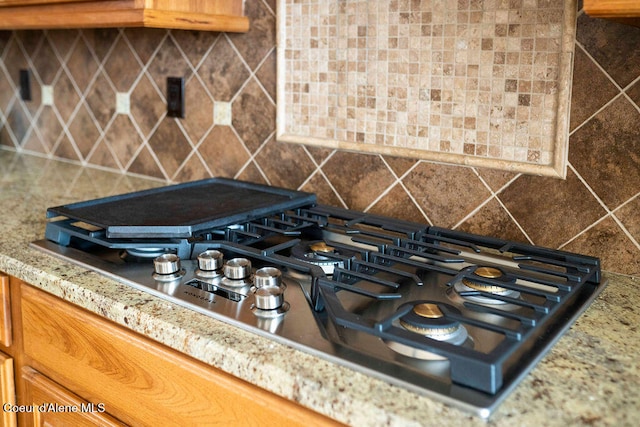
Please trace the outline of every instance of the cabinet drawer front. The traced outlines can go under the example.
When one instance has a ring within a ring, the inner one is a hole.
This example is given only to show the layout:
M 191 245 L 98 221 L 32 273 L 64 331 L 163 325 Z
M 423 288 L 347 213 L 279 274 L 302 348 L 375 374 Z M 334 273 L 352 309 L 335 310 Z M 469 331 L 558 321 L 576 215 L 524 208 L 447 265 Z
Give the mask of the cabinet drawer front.
M 9 347 L 12 343 L 11 316 L 10 302 L 9 279 L 7 275 L 0 273 L 0 343 L 6 347 Z
M 22 376 L 25 383 L 25 390 L 27 397 L 26 405 L 39 408 L 29 413 L 28 421 L 34 426 L 94 426 L 115 427 L 126 426 L 105 413 L 101 407 L 96 405 L 92 406 L 90 404 L 31 368 L 23 367 Z
M 128 424 L 161 425 L 212 424 L 229 425 L 332 425 L 331 420 L 184 355 L 29 286 L 22 285 L 22 312 L 25 354 L 31 358 L 34 367 L 92 403 L 104 403 L 107 412 Z

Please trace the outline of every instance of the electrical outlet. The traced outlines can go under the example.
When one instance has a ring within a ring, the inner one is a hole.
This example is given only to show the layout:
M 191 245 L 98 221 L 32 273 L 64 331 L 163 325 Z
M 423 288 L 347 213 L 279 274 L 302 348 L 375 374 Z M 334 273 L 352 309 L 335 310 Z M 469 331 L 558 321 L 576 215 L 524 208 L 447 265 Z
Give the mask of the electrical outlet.
M 180 77 L 167 77 L 167 115 L 171 117 L 184 118 L 185 113 L 184 96 L 184 78 Z
M 32 99 L 31 93 L 30 76 L 29 70 L 21 69 L 19 71 L 20 91 L 20 95 L 22 100 L 27 101 L 31 101 Z

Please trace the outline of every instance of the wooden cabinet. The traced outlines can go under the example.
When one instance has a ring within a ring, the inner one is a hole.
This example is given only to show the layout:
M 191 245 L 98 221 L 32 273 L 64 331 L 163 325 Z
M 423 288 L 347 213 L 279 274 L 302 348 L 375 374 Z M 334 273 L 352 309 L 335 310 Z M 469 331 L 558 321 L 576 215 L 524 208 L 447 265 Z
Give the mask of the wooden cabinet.
M 35 411 L 18 414 L 20 424 L 29 426 L 60 425 L 82 426 L 87 425 L 199 425 L 216 423 L 220 425 L 277 425 L 324 426 L 338 424 L 332 420 L 185 355 L 11 277 L 10 286 L 14 340 L 6 359 L 11 362 L 4 367 L 11 373 L 15 372 L 18 405 L 34 405 Z M 49 411 L 50 408 L 78 408 L 74 410 Z
M 7 404 L 12 406 L 16 404 L 14 369 L 13 359 L 2 352 L 0 352 L 0 396 L 2 400 L 2 411 L 0 414 L 0 426 L 5 427 L 16 426 L 16 413 L 11 411 L 4 410 Z
M 586 14 L 592 17 L 599 18 L 606 18 L 615 20 L 622 23 L 640 26 L 640 1 L 636 0 L 583 0 L 583 8 Z
M 0 0 L 0 29 L 84 28 L 125 27 L 144 27 L 233 32 L 246 32 L 249 28 L 248 18 L 244 16 L 244 0 L 119 0 L 97 1 L 69 0 Z
M 26 424 L 30 426 L 101 426 L 108 427 L 125 425 L 107 414 L 104 407 L 92 404 L 72 393 L 31 368 L 25 366 L 22 371 L 22 378 L 25 383 L 25 393 L 26 399 L 24 405 L 30 406 L 32 410 L 28 411 Z

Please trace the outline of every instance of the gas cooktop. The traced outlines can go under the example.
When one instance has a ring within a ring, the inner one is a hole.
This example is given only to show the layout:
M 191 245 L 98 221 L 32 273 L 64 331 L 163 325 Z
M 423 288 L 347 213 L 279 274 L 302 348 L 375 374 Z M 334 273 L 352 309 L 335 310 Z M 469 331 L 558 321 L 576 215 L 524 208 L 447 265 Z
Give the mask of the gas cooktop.
M 211 179 L 48 209 L 45 239 L 32 243 L 38 249 L 96 271 L 118 281 L 222 321 L 485 417 L 489 416 L 607 285 L 601 281 L 599 260 L 591 257 L 317 204 L 314 195 L 231 180 Z

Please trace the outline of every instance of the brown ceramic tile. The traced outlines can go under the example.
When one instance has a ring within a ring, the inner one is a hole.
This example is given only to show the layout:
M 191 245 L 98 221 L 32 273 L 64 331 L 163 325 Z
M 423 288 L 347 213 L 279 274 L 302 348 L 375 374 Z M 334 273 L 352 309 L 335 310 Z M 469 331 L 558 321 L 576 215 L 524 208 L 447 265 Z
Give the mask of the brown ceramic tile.
M 22 148 L 27 151 L 40 153 L 47 154 L 48 150 L 47 149 L 41 140 L 39 135 L 34 128 L 30 128 L 22 143 Z
M 20 102 L 16 102 L 14 106 L 9 114 L 6 118 L 6 123 L 8 127 L 13 135 L 18 145 L 22 145 L 22 141 L 26 134 L 30 126 L 30 121 L 29 116 L 25 109 L 22 106 Z
M 72 160 L 79 160 L 79 158 L 74 145 L 71 142 L 65 133 L 60 140 L 55 148 L 54 155 L 56 157 Z
M 255 152 L 267 139 L 275 131 L 276 117 L 276 110 L 275 106 L 269 99 L 267 95 L 255 81 L 251 81 L 242 90 L 232 104 L 232 122 L 233 126 L 247 147 L 251 152 Z M 251 111 L 251 114 L 246 114 L 247 111 Z
M 59 71 L 60 65 L 55 52 L 47 37 L 41 45 L 36 55 L 32 56 L 32 62 L 34 66 L 34 72 L 38 74 L 43 84 L 47 85 L 51 85 L 55 76 L 56 76 Z
M 105 57 L 112 48 L 114 43 L 120 34 L 119 30 L 114 28 L 98 28 L 96 29 L 83 29 L 81 32 L 88 45 L 97 57 L 98 62 L 102 63 Z
M 8 77 L 0 67 L 0 112 L 6 113 L 10 103 L 15 97 L 15 92 L 12 87 Z
M 6 147 L 13 148 L 11 149 L 16 148 L 13 142 L 9 133 L 9 126 L 4 124 L 5 123 L 0 122 L 0 145 Z
M 260 1 L 245 2 L 245 13 L 249 18 L 251 22 L 250 28 L 247 33 L 239 34 L 228 34 L 229 37 L 252 70 L 255 70 L 258 65 L 271 49 L 275 48 L 276 42 L 276 37 L 275 14 Z
M 123 34 L 131 44 L 143 64 L 147 64 L 162 41 L 167 35 L 169 31 L 162 29 L 153 29 L 131 28 L 125 29 Z
M 244 147 L 231 128 L 227 126 L 214 126 L 214 127 L 199 147 L 198 150 L 213 175 L 217 177 L 234 177 L 246 163 L 250 158 L 249 154 Z
M 268 183 L 257 167 L 254 162 L 251 162 L 240 174 L 236 176 L 237 179 L 245 181 L 253 182 L 261 184 L 268 184 Z
M 35 125 L 41 138 L 41 141 L 46 148 L 48 153 L 52 149 L 59 138 L 62 131 L 62 126 L 51 106 L 44 106 L 41 111 L 36 121 Z
M 610 20 L 592 18 L 585 14 L 578 16 L 577 39 L 594 58 L 621 87 L 625 87 L 640 75 L 640 51 L 637 47 L 640 43 L 640 28 L 617 23 Z
M 70 124 L 68 128 L 73 139 L 83 158 L 86 158 L 100 136 L 100 132 L 96 127 L 85 103 L 83 103 Z
M 187 142 L 182 132 L 176 123 L 176 119 L 169 118 L 163 120 L 160 125 L 149 139 L 149 145 L 155 154 L 168 177 L 171 179 L 183 162 L 192 151 L 192 147 Z
M 10 79 L 15 87 L 19 87 L 19 70 L 29 68 L 27 59 L 22 52 L 15 38 L 10 40 L 5 49 L 5 56 L 3 62 L 7 70 Z
M 640 250 L 634 245 L 629 240 L 612 218 L 606 218 L 564 247 L 563 250 L 575 252 L 598 257 L 601 259 L 603 269 L 620 273 L 637 276 L 640 275 Z
M 272 185 L 286 188 L 297 189 L 315 169 L 315 166 L 302 146 L 276 142 L 272 137 L 269 142 L 264 146 L 256 156 L 255 160 L 269 180 Z
M 84 93 L 97 70 L 99 66 L 87 46 L 82 39 L 80 39 L 67 61 L 67 65 L 72 77 L 81 93 Z
M 32 56 L 37 50 L 44 36 L 43 30 L 21 30 L 15 32 L 17 38 L 21 40 L 23 46 L 28 56 Z
M 100 140 L 96 145 L 90 156 L 87 160 L 90 164 L 92 164 L 113 169 L 119 169 L 119 166 L 113 156 L 107 144 L 104 140 Z
M 631 235 L 637 242 L 640 242 L 640 215 L 638 214 L 640 211 L 640 196 L 638 196 L 614 212 L 615 216 L 620 220 Z
M 142 142 L 129 116 L 123 115 L 117 115 L 110 127 L 106 130 L 104 138 L 105 142 L 110 145 L 117 158 L 117 160 L 122 168 L 126 169 L 136 153 Z
M 398 177 L 400 177 L 406 173 L 409 169 L 415 165 L 418 161 L 414 159 L 405 158 L 389 156 L 385 156 L 384 159 Z
M 184 77 L 186 82 L 191 76 L 192 72 L 186 60 L 180 52 L 174 42 L 171 38 L 166 38 L 148 67 L 148 71 L 157 86 L 163 94 L 166 94 L 167 82 L 167 77 Z
M 640 153 L 640 112 L 624 97 L 620 97 L 570 137 L 569 161 L 597 194 L 610 209 L 614 209 L 637 193 L 640 180 L 640 159 L 636 153 Z
M 213 113 L 214 105 L 212 100 L 206 94 L 206 92 L 199 79 L 195 78 L 191 78 L 185 85 L 185 118 L 180 121 L 194 144 L 197 144 L 213 124 Z
M 336 150 L 332 149 L 318 146 L 312 146 L 308 145 L 310 146 L 306 146 L 307 151 L 309 152 L 317 164 L 320 164 Z
M 199 156 L 194 153 L 184 164 L 176 176 L 174 180 L 178 182 L 185 182 L 208 178 L 212 177 L 211 176 Z
M 0 58 L 3 56 L 4 50 L 9 41 L 13 32 L 5 30 L 0 30 Z
M 256 72 L 256 76 L 267 92 L 273 101 L 276 102 L 277 95 L 276 94 L 277 79 L 276 62 L 276 52 L 274 49 Z
M 401 185 L 397 184 L 384 196 L 367 211 L 370 213 L 384 215 L 390 215 L 399 219 L 421 223 L 427 225 L 427 220 Z
M 499 203 L 494 199 L 492 199 L 471 217 L 464 222 L 458 229 L 462 231 L 509 240 L 526 243 L 529 243 L 526 237 Z
M 498 192 L 505 185 L 510 181 L 518 175 L 515 173 L 485 168 L 478 168 L 477 171 L 482 178 L 490 187 L 494 192 Z
M 57 110 L 65 123 L 67 123 L 80 98 L 69 77 L 66 72 L 62 72 L 58 78 L 54 87 L 54 102 Z
M 118 92 L 128 92 L 138 76 L 141 70 L 141 68 L 133 53 L 125 41 L 122 38 L 117 41 L 113 50 L 109 56 L 105 61 L 103 66 L 106 74 L 108 76 Z
M 604 210 L 573 172 L 569 171 L 565 181 L 554 178 L 549 178 L 529 176 L 521 176 L 499 195 L 507 209 L 532 240 L 533 244 L 556 248 L 569 240 L 607 213 Z
M 229 43 L 226 38 L 221 37 L 215 45 L 209 54 L 204 60 L 197 71 L 213 97 L 215 101 L 229 102 L 250 76 L 249 72 Z
M 208 51 L 217 40 L 222 37 L 221 33 L 216 32 L 196 31 L 190 31 L 172 30 L 171 33 L 184 53 L 186 54 L 192 66 L 196 67 Z
M 576 47 L 575 54 L 570 119 L 570 129 L 572 130 L 582 123 L 619 93 L 618 89 L 612 83 L 583 51 L 580 47 Z
M 633 100 L 636 105 L 640 107 L 640 80 L 633 85 L 627 89 L 626 94 Z
M 100 72 L 94 82 L 86 93 L 86 101 L 94 116 L 102 129 L 104 129 L 115 113 L 116 100 L 116 96 L 104 73 Z
M 416 200 L 419 205 L 435 226 L 452 227 L 466 216 L 477 206 L 490 196 L 489 192 L 470 168 L 463 168 L 422 162 L 402 180 Z
M 166 107 L 160 96 L 146 74 L 139 81 L 130 96 L 130 107 L 132 116 L 141 129 L 144 135 L 147 137 L 154 127 L 166 112 Z
M 339 207 L 345 207 L 330 185 L 321 173 L 315 173 L 305 184 L 300 190 L 316 194 L 318 203 Z
M 159 178 L 165 178 L 165 177 L 152 155 L 151 155 L 148 147 L 144 145 L 137 156 L 131 164 L 128 171 L 132 173 Z
M 48 30 L 46 36 L 49 40 L 54 49 L 57 51 L 61 59 L 66 60 L 71 51 L 72 47 L 80 35 L 79 30 Z
M 337 151 L 325 164 L 322 169 L 328 179 L 349 208 L 359 210 L 364 210 L 374 201 L 376 197 L 389 187 L 394 182 L 394 177 L 379 156 L 344 152 Z

